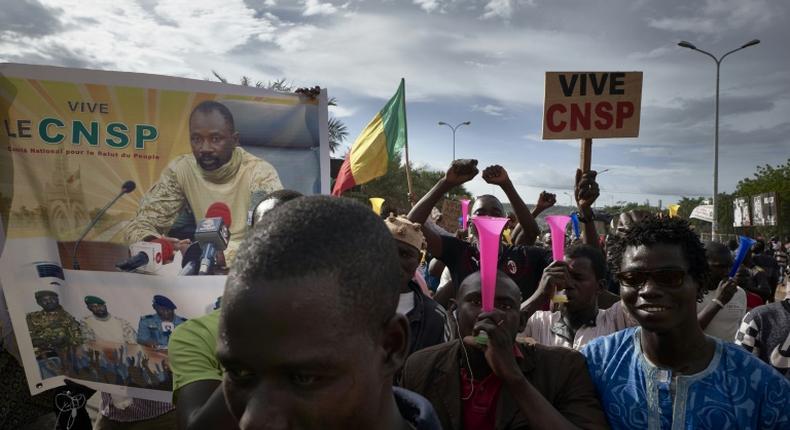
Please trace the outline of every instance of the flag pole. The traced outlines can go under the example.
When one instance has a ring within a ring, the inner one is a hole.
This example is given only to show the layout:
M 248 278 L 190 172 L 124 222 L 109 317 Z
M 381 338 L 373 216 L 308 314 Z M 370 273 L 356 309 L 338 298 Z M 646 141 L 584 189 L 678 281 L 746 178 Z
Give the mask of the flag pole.
M 406 173 L 408 193 L 407 197 L 410 204 L 412 206 L 416 203 L 412 201 L 413 192 L 412 181 L 410 171 L 409 154 L 408 149 L 408 133 L 405 96 L 405 80 L 403 77 L 401 83 L 403 86 L 403 109 L 404 119 L 403 117 L 404 124 L 405 142 L 404 149 Z

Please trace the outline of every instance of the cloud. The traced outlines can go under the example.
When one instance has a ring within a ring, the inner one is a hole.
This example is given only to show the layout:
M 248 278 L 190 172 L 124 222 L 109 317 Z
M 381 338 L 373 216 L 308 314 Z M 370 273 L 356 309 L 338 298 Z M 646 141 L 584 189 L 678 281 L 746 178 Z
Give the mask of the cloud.
M 510 19 L 513 13 L 513 0 L 489 0 L 484 7 L 484 13 L 481 17 L 485 19 L 495 18 Z
M 329 3 L 321 3 L 320 0 L 304 0 L 304 9 L 303 14 L 304 16 L 325 15 L 331 15 L 337 12 L 337 8 L 333 4 Z
M 472 111 L 482 112 L 488 115 L 495 116 L 502 116 L 506 108 L 500 106 L 489 104 L 483 105 L 481 106 L 476 104 L 472 106 Z
M 639 154 L 652 157 L 665 156 L 669 155 L 670 149 L 665 147 L 646 146 L 644 147 L 640 147 L 632 148 L 628 151 L 631 153 Z
M 554 166 L 550 166 L 544 163 L 540 163 L 528 171 L 524 172 L 513 172 L 512 175 L 515 179 L 514 182 L 518 185 L 527 186 L 537 188 L 544 188 L 558 190 L 566 189 L 571 190 L 575 181 L 574 176 L 569 173 L 571 169 L 561 169 Z
M 652 27 L 658 29 L 675 32 L 712 33 L 718 31 L 719 28 L 713 19 L 701 17 L 682 17 L 678 18 L 649 19 L 648 24 Z
M 354 108 L 350 108 L 343 106 L 329 106 L 329 111 L 337 118 L 344 118 L 353 116 L 357 110 Z
M 287 30 L 281 31 L 275 39 L 278 46 L 286 53 L 291 53 L 302 50 L 306 47 L 317 31 L 317 27 L 310 25 L 295 25 L 293 26 L 289 26 Z
M 429 13 L 433 12 L 442 6 L 441 0 L 413 0 L 413 3 L 419 6 L 424 10 Z
M 0 15 L 0 32 L 7 32 L 30 36 L 41 36 L 58 32 L 62 30 L 60 23 L 54 16 L 62 12 L 57 7 L 46 7 L 36 0 L 19 0 L 14 1 L 4 2 L 3 7 L 3 11 Z
M 719 34 L 726 30 L 765 26 L 779 15 L 775 5 L 766 0 L 707 0 L 699 6 L 699 10 L 693 10 L 691 4 L 685 5 L 678 10 L 678 14 L 683 16 L 673 16 L 658 18 L 648 18 L 648 25 L 654 28 L 667 31 L 706 34 Z

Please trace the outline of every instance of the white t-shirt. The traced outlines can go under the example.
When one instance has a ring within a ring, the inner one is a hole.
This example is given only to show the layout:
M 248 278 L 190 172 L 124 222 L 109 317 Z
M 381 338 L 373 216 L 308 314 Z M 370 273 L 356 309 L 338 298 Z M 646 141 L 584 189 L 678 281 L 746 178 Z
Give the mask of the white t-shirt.
M 637 322 L 631 318 L 622 305 L 622 301 L 618 301 L 607 309 L 599 309 L 595 319 L 595 326 L 584 325 L 577 330 L 573 340 L 566 339 L 553 331 L 552 327 L 561 320 L 562 314 L 558 311 L 536 311 L 529 319 L 522 335 L 532 339 L 537 343 L 549 346 L 560 346 L 580 350 L 590 341 L 596 338 L 609 335 L 626 328 L 636 326 Z
M 400 294 L 399 299 L 397 310 L 396 312 L 400 314 L 405 315 L 413 309 L 415 305 L 414 293 L 410 291 L 410 292 Z
M 728 342 L 734 342 L 737 331 L 744 316 L 747 310 L 746 302 L 747 302 L 745 290 L 737 286 L 737 290 L 731 299 L 722 310 L 721 308 L 704 330 L 706 334 Z M 711 291 L 703 297 L 703 303 L 697 303 L 697 311 L 699 312 L 712 302 L 716 295 L 715 291 Z

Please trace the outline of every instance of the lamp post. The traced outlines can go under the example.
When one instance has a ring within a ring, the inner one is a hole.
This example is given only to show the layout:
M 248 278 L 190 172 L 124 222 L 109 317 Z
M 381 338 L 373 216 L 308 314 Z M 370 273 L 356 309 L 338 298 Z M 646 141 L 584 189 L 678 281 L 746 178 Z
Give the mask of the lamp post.
M 452 160 L 454 161 L 456 159 L 455 152 L 455 142 L 456 130 L 460 127 L 464 125 L 471 125 L 470 121 L 466 121 L 458 124 L 455 126 L 453 126 L 445 122 L 439 120 L 438 125 L 445 125 L 449 127 L 452 131 L 453 141 L 453 156 Z
M 718 189 L 718 171 L 719 139 L 719 101 L 720 65 L 724 58 L 733 53 L 751 46 L 759 44 L 761 40 L 755 39 L 738 48 L 730 51 L 717 58 L 712 54 L 698 48 L 690 42 L 684 41 L 679 42 L 678 46 L 696 51 L 706 55 L 714 60 L 716 64 L 716 84 L 715 107 L 715 126 L 714 149 L 714 162 L 713 197 L 712 202 L 713 208 L 711 234 L 711 240 L 715 240 L 715 236 L 717 228 L 717 211 L 716 204 Z

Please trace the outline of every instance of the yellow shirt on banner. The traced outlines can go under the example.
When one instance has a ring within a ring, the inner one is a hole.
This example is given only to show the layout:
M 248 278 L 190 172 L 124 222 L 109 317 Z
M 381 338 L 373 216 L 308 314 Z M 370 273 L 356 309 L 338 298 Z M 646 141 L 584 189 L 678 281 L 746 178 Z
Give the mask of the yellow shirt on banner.
M 166 234 L 187 202 L 192 209 L 197 222 L 204 217 L 210 205 L 216 202 L 221 202 L 227 204 L 231 212 L 230 240 L 225 255 L 228 266 L 232 263 L 239 245 L 246 235 L 247 227 L 247 216 L 253 192 L 271 192 L 282 188 L 277 172 L 269 163 L 237 147 L 234 151 L 230 161 L 214 171 L 206 171 L 199 167 L 195 158 L 192 154 L 181 155 L 172 161 L 162 173 L 159 179 L 145 195 L 142 199 L 136 216 L 124 229 L 125 240 L 130 243 L 141 241 L 150 236 L 160 236 Z

